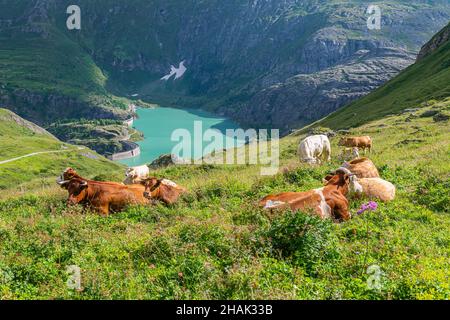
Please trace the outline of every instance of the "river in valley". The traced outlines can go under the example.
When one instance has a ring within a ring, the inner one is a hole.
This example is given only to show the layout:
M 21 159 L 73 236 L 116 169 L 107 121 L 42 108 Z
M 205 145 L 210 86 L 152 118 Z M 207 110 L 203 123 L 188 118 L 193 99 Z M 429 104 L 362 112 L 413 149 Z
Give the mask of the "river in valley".
M 190 156 L 194 159 L 200 158 L 211 151 L 203 150 L 211 143 L 208 141 L 203 142 L 203 148 L 194 148 L 195 143 L 199 144 L 203 140 L 202 136 L 194 133 L 194 125 L 197 121 L 197 129 L 201 121 L 202 133 L 209 129 L 216 129 L 220 134 L 223 140 L 223 146 L 233 143 L 237 146 L 241 146 L 245 144 L 245 140 L 239 140 L 235 137 L 226 135 L 226 129 L 237 129 L 238 125 L 230 120 L 201 110 L 166 108 L 156 108 L 152 109 L 142 108 L 137 109 L 138 118 L 134 122 L 133 127 L 144 134 L 144 140 L 137 142 L 141 149 L 141 154 L 133 158 L 119 161 L 119 162 L 129 166 L 136 166 L 150 163 L 161 155 L 173 153 L 174 146 L 181 144 L 179 140 L 172 141 L 172 136 L 175 130 L 183 128 L 185 133 L 189 132 L 192 138 L 191 141 L 192 146 Z M 181 154 L 182 157 L 187 158 L 185 154 Z

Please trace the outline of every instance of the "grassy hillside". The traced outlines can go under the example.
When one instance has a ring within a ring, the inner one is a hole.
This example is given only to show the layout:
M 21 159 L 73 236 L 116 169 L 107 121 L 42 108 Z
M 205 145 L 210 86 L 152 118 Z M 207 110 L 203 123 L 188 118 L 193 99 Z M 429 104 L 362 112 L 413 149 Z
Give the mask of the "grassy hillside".
M 54 184 L 55 178 L 64 169 L 69 166 L 83 167 L 87 174 L 92 176 L 100 172 L 107 172 L 120 170 L 121 166 L 109 161 L 88 149 L 74 146 L 63 143 L 58 140 L 45 131 L 30 123 L 24 125 L 25 121 L 6 109 L 0 109 L 0 190 L 7 190 L 2 192 L 1 197 L 9 196 L 19 190 L 24 192 L 38 188 L 39 190 Z M 49 152 L 53 153 L 40 154 L 6 163 L 1 163 L 6 160 L 15 158 L 38 152 Z
M 261 178 L 258 166 L 216 166 L 176 167 L 158 171 L 156 175 L 172 179 L 189 188 L 189 194 L 176 206 L 132 207 L 107 219 L 77 208 L 67 208 L 64 201 L 66 194 L 55 186 L 49 188 L 42 196 L 30 195 L 0 202 L 0 277 L 0 297 L 4 299 L 30 298 L 103 299 L 342 299 L 450 299 L 450 245 L 449 192 L 450 186 L 450 128 L 447 122 L 435 122 L 430 115 L 419 113 L 388 117 L 354 129 L 351 133 L 372 135 L 376 152 L 371 156 L 384 178 L 393 182 L 398 188 L 398 198 L 390 204 L 379 204 L 378 211 L 357 216 L 347 223 L 335 224 L 304 215 L 286 213 L 270 217 L 256 206 L 257 201 L 268 193 L 284 191 L 305 190 L 321 186 L 321 180 L 327 171 L 340 165 L 336 157 L 338 136 L 332 140 L 334 154 L 333 163 L 322 167 L 310 167 L 299 163 L 295 155 L 299 137 L 287 137 L 281 141 L 282 171 L 278 176 Z M 67 288 L 67 268 L 70 264 L 81 267 L 82 290 L 74 291 Z M 366 272 L 369 265 L 378 265 L 384 273 L 381 290 L 370 290 L 366 283 L 371 275 Z M 353 213 L 368 200 L 362 199 L 351 203 Z M 109 177 L 119 181 L 122 173 L 117 171 Z M 448 108 L 450 101 L 442 101 L 437 108 Z M 87 166 L 75 166 L 84 175 Z
M 15 90 L 22 89 L 31 94 L 44 96 L 55 95 L 68 97 L 89 105 L 109 109 L 114 112 L 114 108 L 127 110 L 127 100 L 111 96 L 105 88 L 107 78 L 97 66 L 89 55 L 59 30 L 46 21 L 39 25 L 45 35 L 32 33 L 21 33 L 18 26 L 0 29 L 0 41 L 2 45 L 0 49 L 0 80 L 2 94 L 16 95 Z M 41 108 L 43 113 L 35 118 L 43 122 L 49 119 L 45 112 L 58 114 L 58 110 L 49 110 L 48 106 L 41 104 Z M 23 109 L 26 114 L 26 109 L 17 101 L 18 105 L 7 106 Z
M 322 126 L 335 129 L 342 128 L 354 127 L 375 119 L 381 119 L 387 115 L 396 113 L 406 108 L 420 108 L 426 106 L 428 101 L 433 100 L 441 100 L 446 97 L 450 96 L 450 41 L 431 54 L 410 67 L 385 85 L 367 96 L 330 115 L 324 119 L 312 125 L 315 126 Z

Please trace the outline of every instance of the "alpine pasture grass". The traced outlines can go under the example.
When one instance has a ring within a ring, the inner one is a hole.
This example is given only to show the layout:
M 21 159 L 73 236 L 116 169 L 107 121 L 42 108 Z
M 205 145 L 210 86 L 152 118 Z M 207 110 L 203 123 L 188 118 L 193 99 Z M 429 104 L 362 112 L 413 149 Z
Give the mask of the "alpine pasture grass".
M 221 166 L 213 165 L 172 167 L 154 172 L 156 176 L 169 178 L 188 188 L 189 192 L 175 206 L 131 207 L 106 219 L 77 207 L 66 207 L 66 192 L 53 185 L 38 193 L 0 201 L 0 297 L 4 299 L 355 299 L 449 299 L 450 252 L 449 185 L 449 122 L 435 122 L 430 118 L 420 118 L 418 114 L 406 121 L 408 114 L 389 117 L 351 130 L 355 134 L 370 134 L 374 140 L 375 152 L 369 155 L 379 168 L 382 176 L 397 186 L 397 199 L 390 203 L 378 203 L 378 210 L 357 216 L 356 212 L 368 199 L 352 200 L 351 207 L 354 218 L 349 222 L 338 224 L 301 213 L 288 212 L 271 215 L 257 207 L 258 200 L 269 193 L 307 190 L 322 186 L 321 180 L 329 170 L 339 166 L 337 141 L 339 137 L 332 138 L 333 160 L 331 164 L 312 167 L 298 163 L 296 151 L 300 136 L 288 136 L 281 141 L 281 169 L 279 175 L 261 178 L 258 166 Z M 67 267 L 72 265 L 81 267 L 81 290 L 67 288 Z M 367 282 L 373 275 L 367 273 L 367 267 L 377 265 L 382 272 L 380 289 L 371 289 Z M 105 172 L 87 172 L 87 176 L 120 180 L 124 174 L 122 168 Z M 87 167 L 79 167 L 80 174 L 84 174 Z

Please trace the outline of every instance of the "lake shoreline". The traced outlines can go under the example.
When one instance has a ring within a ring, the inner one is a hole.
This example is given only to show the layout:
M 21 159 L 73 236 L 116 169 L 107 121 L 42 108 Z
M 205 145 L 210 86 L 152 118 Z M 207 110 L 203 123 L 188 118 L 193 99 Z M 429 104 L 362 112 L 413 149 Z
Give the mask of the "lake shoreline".
M 238 124 L 229 119 L 198 108 L 191 108 L 187 109 L 183 108 L 164 107 L 160 106 L 151 108 L 138 106 L 134 105 L 133 111 L 136 113 L 133 128 L 143 134 L 143 139 L 139 141 L 134 141 L 140 148 L 139 154 L 132 153 L 128 150 L 124 152 L 128 156 L 122 159 L 120 154 L 118 162 L 130 166 L 136 166 L 149 164 L 160 156 L 167 154 L 172 154 L 173 148 L 180 143 L 171 139 L 176 130 L 184 130 L 194 135 L 194 125 L 197 121 L 201 121 L 202 125 L 202 130 L 215 129 L 221 132 L 225 147 L 227 141 L 231 144 L 229 139 L 233 139 L 233 145 L 240 146 L 241 142 L 233 137 L 229 138 L 226 135 L 226 130 L 239 128 Z M 200 150 L 194 149 L 187 157 L 183 152 L 183 158 L 199 159 L 208 155 L 203 148 Z M 210 143 L 205 142 L 205 146 Z

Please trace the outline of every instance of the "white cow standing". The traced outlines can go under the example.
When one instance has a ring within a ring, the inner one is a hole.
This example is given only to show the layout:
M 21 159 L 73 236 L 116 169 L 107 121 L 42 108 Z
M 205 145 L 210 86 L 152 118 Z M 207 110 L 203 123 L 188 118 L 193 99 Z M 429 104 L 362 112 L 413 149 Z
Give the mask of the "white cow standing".
M 305 138 L 300 144 L 298 150 L 298 155 L 301 162 L 305 162 L 311 164 L 320 164 L 331 160 L 331 143 L 326 135 L 315 135 Z
M 128 185 L 133 184 L 137 184 L 146 179 L 149 178 L 150 172 L 149 168 L 146 164 L 141 166 L 133 167 L 128 168 L 125 175 L 126 177 L 124 184 Z

